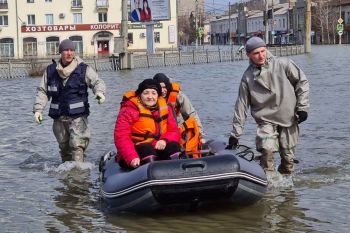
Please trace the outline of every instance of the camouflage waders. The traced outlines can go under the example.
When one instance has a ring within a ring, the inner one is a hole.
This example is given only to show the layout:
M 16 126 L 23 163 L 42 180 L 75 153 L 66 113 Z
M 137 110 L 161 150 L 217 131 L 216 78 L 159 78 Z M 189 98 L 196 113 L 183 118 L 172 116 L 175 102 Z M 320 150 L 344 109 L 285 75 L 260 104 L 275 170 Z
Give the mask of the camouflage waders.
M 55 119 L 53 125 L 53 131 L 57 141 L 59 145 L 62 162 L 69 161 L 83 162 L 85 158 L 84 157 L 84 153 L 89 143 L 90 138 L 91 134 L 88 126 L 88 122 L 87 117 L 79 117 L 74 119 L 70 117 L 63 116 L 58 119 Z

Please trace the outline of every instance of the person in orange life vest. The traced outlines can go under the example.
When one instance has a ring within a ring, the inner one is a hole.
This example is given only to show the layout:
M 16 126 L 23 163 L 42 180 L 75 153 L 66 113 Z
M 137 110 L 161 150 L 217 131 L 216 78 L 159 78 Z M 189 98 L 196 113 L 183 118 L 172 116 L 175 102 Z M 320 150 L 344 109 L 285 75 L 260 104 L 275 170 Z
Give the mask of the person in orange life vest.
M 158 82 L 152 79 L 146 79 L 138 85 L 137 91 L 129 91 L 124 94 L 119 113 L 116 121 L 114 133 L 114 141 L 118 152 L 118 156 L 117 160 L 122 167 L 136 168 L 141 165 L 150 161 L 177 158 L 180 153 L 180 133 L 171 106 L 167 105 L 165 100 L 161 95 L 161 88 Z
M 168 104 L 171 104 L 174 108 L 177 115 L 182 117 L 177 117 L 179 127 L 182 134 L 189 128 L 193 128 L 194 132 L 190 143 L 186 142 L 182 143 L 185 148 L 186 152 L 193 151 L 197 151 L 201 149 L 201 144 L 204 144 L 205 142 L 203 127 L 197 112 L 190 101 L 188 97 L 182 92 L 179 84 L 175 82 L 171 83 L 169 78 L 163 73 L 158 73 L 152 78 L 157 81 L 158 81 L 162 88 L 162 96 L 166 99 Z M 188 143 L 188 145 L 184 144 Z

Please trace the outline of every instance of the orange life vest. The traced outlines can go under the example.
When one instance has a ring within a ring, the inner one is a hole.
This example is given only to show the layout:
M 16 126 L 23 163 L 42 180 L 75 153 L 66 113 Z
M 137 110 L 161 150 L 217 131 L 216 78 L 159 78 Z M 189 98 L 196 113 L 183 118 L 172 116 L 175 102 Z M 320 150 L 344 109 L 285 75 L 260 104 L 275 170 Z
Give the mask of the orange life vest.
M 181 147 L 187 152 L 192 152 L 190 157 L 197 158 L 201 157 L 200 153 L 196 153 L 192 154 L 194 152 L 200 151 L 202 146 L 200 142 L 200 137 L 199 128 L 197 122 L 194 117 L 190 116 L 189 118 L 185 120 L 185 122 L 179 127 L 182 138 L 180 142 Z M 174 109 L 177 116 L 180 114 L 180 110 L 176 105 L 177 96 L 179 93 L 181 89 L 181 87 L 179 83 L 173 82 L 172 85 L 172 90 L 169 95 L 167 101 L 167 103 L 171 105 Z
M 195 152 L 200 151 L 202 146 L 200 141 L 199 128 L 197 123 L 194 117 L 190 116 L 181 126 L 180 128 L 181 138 L 180 145 L 184 148 L 186 152 Z M 202 156 L 201 155 L 200 153 L 190 153 L 190 157 L 194 158 L 198 158 Z
M 173 82 L 172 85 L 172 89 L 170 93 L 169 94 L 167 101 L 167 103 L 171 105 L 174 109 L 177 115 L 181 114 L 180 113 L 180 110 L 177 108 L 176 103 L 177 96 L 181 88 L 179 83 Z
M 136 105 L 139 111 L 139 117 L 138 121 L 133 124 L 131 132 L 131 138 L 133 142 L 137 145 L 143 143 L 150 143 L 154 140 L 158 140 L 161 135 L 167 132 L 168 107 L 164 98 L 162 97 L 158 97 L 158 102 L 159 118 L 155 119 L 151 112 L 147 107 L 143 106 L 139 98 L 134 91 L 129 91 L 124 94 L 123 99 L 124 100 L 128 99 L 129 100 Z M 159 124 L 159 132 L 157 132 L 156 124 Z

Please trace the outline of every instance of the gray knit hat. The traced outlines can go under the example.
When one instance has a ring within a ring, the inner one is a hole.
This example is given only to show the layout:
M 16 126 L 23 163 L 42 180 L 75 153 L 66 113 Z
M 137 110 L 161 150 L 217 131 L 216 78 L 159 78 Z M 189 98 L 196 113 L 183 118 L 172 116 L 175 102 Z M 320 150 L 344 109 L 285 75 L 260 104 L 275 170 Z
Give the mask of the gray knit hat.
M 247 53 L 249 53 L 255 49 L 258 48 L 262 47 L 266 47 L 266 45 L 264 41 L 259 37 L 251 37 L 246 43 L 245 48 Z
M 60 53 L 65 50 L 72 49 L 70 50 L 75 50 L 75 46 L 73 42 L 69 39 L 66 39 L 62 41 L 61 42 L 59 46 L 59 53 Z

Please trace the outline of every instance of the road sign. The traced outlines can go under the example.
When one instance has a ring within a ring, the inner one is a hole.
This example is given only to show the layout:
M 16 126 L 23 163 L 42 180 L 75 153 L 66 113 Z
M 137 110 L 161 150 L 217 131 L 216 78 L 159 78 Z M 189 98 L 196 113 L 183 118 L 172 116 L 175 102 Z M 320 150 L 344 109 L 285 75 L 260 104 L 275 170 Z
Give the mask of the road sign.
M 343 19 L 341 18 L 339 18 L 338 21 L 339 24 L 342 24 L 343 23 Z
M 338 35 L 341 36 L 343 33 L 343 31 L 338 31 Z
M 336 25 L 337 31 L 343 31 L 344 29 L 344 24 L 338 24 Z

